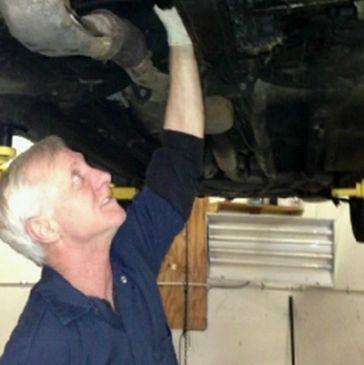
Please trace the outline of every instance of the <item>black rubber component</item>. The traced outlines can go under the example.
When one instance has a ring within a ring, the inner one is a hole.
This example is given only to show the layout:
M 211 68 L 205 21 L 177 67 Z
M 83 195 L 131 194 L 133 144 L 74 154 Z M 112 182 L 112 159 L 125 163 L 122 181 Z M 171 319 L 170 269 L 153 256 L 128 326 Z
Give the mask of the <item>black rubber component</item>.
M 349 202 L 350 208 L 350 213 L 351 223 L 352 229 L 354 236 L 358 243 L 364 244 L 364 199 L 356 198 L 350 198 Z
M 21 131 L 26 132 L 27 130 L 25 127 L 18 124 L 4 123 L 0 122 L 0 146 L 7 146 L 11 147 L 12 145 L 13 135 L 14 135 L 16 131 Z

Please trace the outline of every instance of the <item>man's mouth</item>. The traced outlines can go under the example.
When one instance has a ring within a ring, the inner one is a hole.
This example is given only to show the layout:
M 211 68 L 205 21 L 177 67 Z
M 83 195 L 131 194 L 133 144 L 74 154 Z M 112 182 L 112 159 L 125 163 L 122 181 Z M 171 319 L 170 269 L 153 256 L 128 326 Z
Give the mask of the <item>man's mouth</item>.
M 101 205 L 104 206 L 106 205 L 113 199 L 111 195 L 108 196 L 102 200 L 102 201 Z

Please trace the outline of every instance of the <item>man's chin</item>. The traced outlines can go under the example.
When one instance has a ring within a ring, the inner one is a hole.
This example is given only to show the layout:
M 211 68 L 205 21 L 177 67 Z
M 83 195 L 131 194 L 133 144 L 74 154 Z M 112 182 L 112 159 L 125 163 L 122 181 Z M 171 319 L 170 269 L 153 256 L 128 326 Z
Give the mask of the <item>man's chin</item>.
M 116 220 L 117 224 L 117 229 L 125 222 L 127 215 L 126 211 L 122 208 L 120 207 L 121 210 L 118 212 L 118 216 Z

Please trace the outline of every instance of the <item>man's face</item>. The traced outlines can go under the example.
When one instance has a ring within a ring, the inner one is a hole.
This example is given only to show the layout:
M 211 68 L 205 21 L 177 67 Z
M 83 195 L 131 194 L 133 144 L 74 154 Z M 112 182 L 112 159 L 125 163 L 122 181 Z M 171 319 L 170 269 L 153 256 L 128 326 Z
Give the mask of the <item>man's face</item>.
M 93 240 L 95 241 L 106 239 L 110 241 L 118 228 L 124 221 L 126 216 L 125 212 L 111 196 L 110 187 L 111 177 L 109 173 L 90 167 L 86 162 L 81 154 L 68 149 L 64 149 L 57 154 L 50 168 L 50 182 L 51 186 L 48 187 L 54 209 L 54 217 L 60 227 L 60 232 L 63 239 L 81 243 Z

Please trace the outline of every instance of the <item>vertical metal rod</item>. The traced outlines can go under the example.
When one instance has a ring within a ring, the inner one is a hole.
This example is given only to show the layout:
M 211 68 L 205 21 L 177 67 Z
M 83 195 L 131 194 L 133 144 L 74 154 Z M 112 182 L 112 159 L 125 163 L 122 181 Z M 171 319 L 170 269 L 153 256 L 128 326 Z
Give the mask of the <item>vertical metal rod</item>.
M 11 147 L 12 145 L 12 139 L 13 129 L 10 125 L 2 123 L 0 123 L 0 145 L 3 146 L 7 146 Z
M 186 225 L 186 239 L 185 246 L 186 244 L 185 255 L 185 284 L 184 313 L 184 318 L 183 331 L 185 340 L 184 347 L 185 345 L 184 352 L 184 365 L 188 365 L 188 354 L 189 340 L 188 342 L 189 336 L 188 332 L 189 318 L 189 263 L 189 241 L 188 243 L 189 237 L 189 232 L 188 225 Z
M 291 356 L 292 361 L 292 365 L 295 365 L 295 346 L 294 327 L 294 313 L 293 298 L 291 295 L 289 298 L 289 316 L 290 330 Z
M 184 311 L 183 326 L 179 341 L 178 362 L 181 365 L 188 365 L 188 349 L 190 345 L 190 341 L 188 331 L 188 325 L 189 321 L 188 319 L 189 311 L 188 307 L 189 303 L 189 253 L 188 246 L 189 248 L 188 240 L 189 234 L 188 229 L 188 225 L 187 223 L 186 228 L 185 238 L 186 236 L 185 245 L 185 270 L 184 293 Z M 182 340 L 184 349 L 183 347 L 184 352 L 183 356 L 184 358 L 182 364 Z

